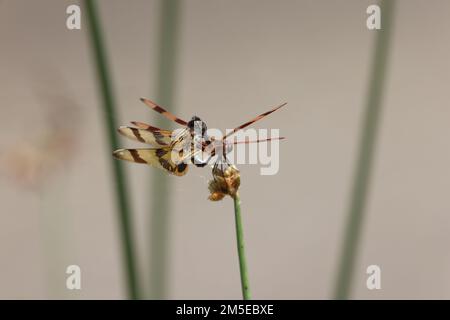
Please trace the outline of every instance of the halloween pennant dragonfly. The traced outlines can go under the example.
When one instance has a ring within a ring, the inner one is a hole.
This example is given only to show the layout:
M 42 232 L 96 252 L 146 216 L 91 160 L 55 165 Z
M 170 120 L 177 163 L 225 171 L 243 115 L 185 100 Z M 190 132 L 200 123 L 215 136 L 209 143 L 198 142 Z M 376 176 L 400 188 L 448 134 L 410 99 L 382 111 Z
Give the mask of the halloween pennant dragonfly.
M 233 144 L 259 142 L 273 140 L 270 139 L 229 143 L 226 139 L 236 132 L 250 125 L 277 110 L 286 104 L 285 103 L 271 110 L 264 113 L 234 129 L 220 140 L 216 140 L 206 135 L 207 128 L 206 123 L 202 121 L 199 117 L 193 116 L 189 122 L 182 120 L 155 103 L 145 98 L 140 98 L 145 104 L 168 119 L 185 127 L 181 130 L 175 131 L 161 129 L 141 122 L 133 121 L 132 124 L 136 127 L 123 126 L 118 129 L 119 133 L 133 140 L 148 144 L 154 148 L 125 149 L 119 149 L 113 152 L 113 156 L 119 159 L 139 163 L 147 164 L 160 169 L 177 176 L 182 176 L 186 174 L 188 169 L 188 165 L 186 160 L 190 159 L 193 164 L 199 167 L 204 167 L 215 154 L 225 154 L 230 152 Z M 210 155 L 206 160 L 197 156 L 205 151 Z M 178 156 L 173 160 L 174 154 Z

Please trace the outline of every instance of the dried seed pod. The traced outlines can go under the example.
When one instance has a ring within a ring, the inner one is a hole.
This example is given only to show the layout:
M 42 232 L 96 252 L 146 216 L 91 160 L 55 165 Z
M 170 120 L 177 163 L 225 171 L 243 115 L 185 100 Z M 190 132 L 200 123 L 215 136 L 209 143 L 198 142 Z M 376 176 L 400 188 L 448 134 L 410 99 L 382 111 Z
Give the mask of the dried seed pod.
M 235 197 L 239 188 L 240 184 L 240 173 L 238 169 L 233 165 L 228 165 L 225 170 L 221 165 L 214 167 L 212 172 L 213 176 L 213 180 L 210 181 L 208 188 L 210 192 L 209 200 L 214 201 L 218 201 L 222 199 L 227 195 L 231 196 L 233 198 Z

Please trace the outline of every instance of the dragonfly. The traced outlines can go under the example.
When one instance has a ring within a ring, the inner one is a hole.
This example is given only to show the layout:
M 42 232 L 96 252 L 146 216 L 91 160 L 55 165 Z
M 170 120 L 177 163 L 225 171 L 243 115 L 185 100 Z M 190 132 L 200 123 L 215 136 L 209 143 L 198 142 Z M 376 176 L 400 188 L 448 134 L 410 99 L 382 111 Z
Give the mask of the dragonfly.
M 130 122 L 136 127 L 123 126 L 118 129 L 119 133 L 133 140 L 152 145 L 152 148 L 127 149 L 119 149 L 113 152 L 113 156 L 119 159 L 138 163 L 147 164 L 165 171 L 176 176 L 182 176 L 186 174 L 188 170 L 188 165 L 186 160 L 189 159 L 196 167 L 203 167 L 208 164 L 213 157 L 217 155 L 217 159 L 214 163 L 214 169 L 222 162 L 229 163 L 225 155 L 232 151 L 233 145 L 244 143 L 258 143 L 277 139 L 278 140 L 284 139 L 284 137 L 273 138 L 250 141 L 238 141 L 230 142 L 227 140 L 230 136 L 283 107 L 286 103 L 281 104 L 275 108 L 268 111 L 237 127 L 224 136 L 219 140 L 207 135 L 207 124 L 197 116 L 193 116 L 189 122 L 182 120 L 155 103 L 145 98 L 140 98 L 145 104 L 168 119 L 182 125 L 184 128 L 176 133 L 173 131 L 161 129 L 141 122 L 134 121 Z

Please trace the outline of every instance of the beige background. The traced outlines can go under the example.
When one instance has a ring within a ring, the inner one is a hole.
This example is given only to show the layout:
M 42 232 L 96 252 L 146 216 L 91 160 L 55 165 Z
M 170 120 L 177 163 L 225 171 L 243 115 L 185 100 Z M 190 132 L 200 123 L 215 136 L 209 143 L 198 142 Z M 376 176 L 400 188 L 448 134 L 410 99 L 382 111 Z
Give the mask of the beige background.
M 184 0 L 182 6 L 176 98 L 177 114 L 186 119 L 197 113 L 213 127 L 228 129 L 285 100 L 289 105 L 255 127 L 280 129 L 287 138 L 280 146 L 281 168 L 276 176 L 260 176 L 258 166 L 242 166 L 242 201 L 253 298 L 299 299 L 331 297 L 345 218 L 375 33 L 365 28 L 366 7 L 376 1 L 228 1 Z M 20 1 L 0 1 L 0 147 L 3 153 L 18 152 L 24 145 L 38 145 L 49 126 L 45 115 L 55 113 L 76 140 L 65 146 L 73 151 L 63 165 L 51 166 L 51 173 L 34 188 L 19 183 L 5 163 L 1 168 L 0 277 L 0 298 L 124 298 L 119 241 L 104 126 L 84 22 L 81 31 L 67 31 L 65 8 L 76 1 Z M 450 199 L 450 141 L 450 89 L 450 1 L 403 0 L 398 1 L 381 124 L 363 236 L 355 276 L 354 298 L 450 298 Z M 169 298 L 240 298 L 240 288 L 231 200 L 215 203 L 206 200 L 209 170 L 193 168 L 185 178 L 173 178 Z M 158 117 L 137 100 L 142 96 L 155 97 L 159 1 L 111 1 L 98 1 L 113 73 L 122 125 L 131 120 L 149 121 Z M 131 164 L 126 166 L 134 201 L 134 222 L 139 242 L 141 271 L 148 274 L 148 218 L 152 192 L 147 188 L 153 168 Z M 70 263 L 82 267 L 82 291 L 65 291 L 65 268 Z M 377 263 L 382 269 L 382 290 L 370 291 L 365 288 L 366 266 Z M 123 139 L 123 146 L 136 145 Z

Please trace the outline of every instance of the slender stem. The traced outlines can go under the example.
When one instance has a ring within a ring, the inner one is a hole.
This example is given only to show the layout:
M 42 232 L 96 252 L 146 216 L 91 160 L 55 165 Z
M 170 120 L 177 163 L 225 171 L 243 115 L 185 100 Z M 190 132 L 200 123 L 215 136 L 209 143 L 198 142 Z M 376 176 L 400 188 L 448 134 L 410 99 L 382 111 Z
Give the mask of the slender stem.
M 89 0 L 85 0 L 84 3 L 88 26 L 88 30 L 91 42 L 92 52 L 97 70 L 98 78 L 98 83 L 103 102 L 103 114 L 108 135 L 108 139 L 111 152 L 118 148 L 116 113 L 116 108 L 113 91 L 108 71 L 106 53 L 104 48 L 101 29 L 96 6 L 96 1 Z M 129 298 L 134 299 L 140 299 L 137 276 L 137 266 L 131 227 L 132 226 L 130 205 L 126 185 L 126 180 L 121 162 L 115 160 L 110 156 L 114 179 L 115 191 L 118 210 L 118 217 L 121 234 L 123 254 L 127 280 Z
M 245 300 L 250 300 L 251 296 L 249 284 L 247 264 L 246 260 L 244 239 L 243 232 L 243 227 L 241 215 L 240 198 L 238 193 L 233 197 L 234 203 L 235 219 L 237 242 L 237 246 L 239 259 L 239 263 L 241 283 L 243 298 Z
M 150 259 L 150 297 L 156 299 L 164 299 L 167 295 L 167 279 L 169 243 L 170 238 L 169 234 L 170 204 L 169 199 L 170 181 L 165 173 L 152 171 L 151 185 L 154 189 L 151 208 L 151 219 L 150 246 L 151 250 Z M 161 8 L 159 33 L 158 60 L 158 67 L 156 75 L 158 85 L 155 100 L 162 105 L 167 106 L 171 112 L 175 112 L 174 98 L 176 86 L 176 72 L 178 33 L 179 0 L 162 0 L 160 3 Z M 166 124 L 162 122 L 162 117 L 158 117 L 156 121 L 156 127 L 162 127 Z
M 347 222 L 346 228 L 344 234 L 343 247 L 336 281 L 335 294 L 335 299 L 348 299 L 351 291 L 352 281 L 358 250 L 358 246 L 361 240 L 361 232 L 370 181 L 372 164 L 375 151 L 376 137 L 380 119 L 384 84 L 387 67 L 387 60 L 390 36 L 392 32 L 392 19 L 394 12 L 393 0 L 384 0 L 380 2 L 382 30 L 375 30 L 376 36 L 375 53 L 372 64 L 371 76 L 367 98 L 366 107 L 359 145 L 359 149 L 357 162 L 355 170 Z

